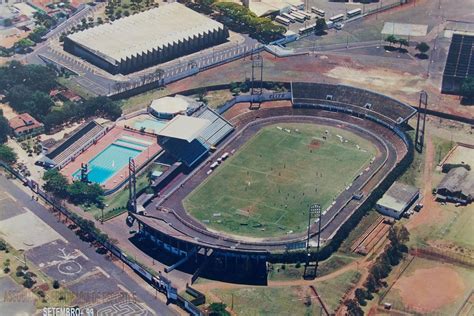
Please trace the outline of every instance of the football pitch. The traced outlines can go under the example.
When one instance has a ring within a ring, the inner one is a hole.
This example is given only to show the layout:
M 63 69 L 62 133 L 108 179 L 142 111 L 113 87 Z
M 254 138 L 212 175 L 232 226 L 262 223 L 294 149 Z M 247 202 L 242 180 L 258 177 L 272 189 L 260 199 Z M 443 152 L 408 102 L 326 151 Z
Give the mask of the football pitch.
M 320 125 L 300 123 L 288 123 L 271 125 L 263 128 L 233 155 L 225 161 L 183 201 L 186 210 L 209 228 L 237 235 L 253 237 L 272 237 L 304 231 L 307 226 L 307 211 L 310 204 L 321 203 L 323 211 L 330 206 L 333 201 L 370 162 L 377 152 L 375 146 L 368 141 L 343 129 Z

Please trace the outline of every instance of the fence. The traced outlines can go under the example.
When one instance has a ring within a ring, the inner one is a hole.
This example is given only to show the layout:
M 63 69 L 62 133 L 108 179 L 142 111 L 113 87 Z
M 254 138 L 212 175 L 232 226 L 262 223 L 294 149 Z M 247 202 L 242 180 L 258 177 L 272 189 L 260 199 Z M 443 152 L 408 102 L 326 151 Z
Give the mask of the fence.
M 192 61 L 191 61 L 185 66 L 171 67 L 167 69 L 163 69 L 165 74 L 158 79 L 150 82 L 141 83 L 140 81 L 135 82 L 127 82 L 127 87 L 114 93 L 109 93 L 107 96 L 115 100 L 130 97 L 149 90 L 161 87 L 165 85 L 182 79 L 199 73 L 200 72 L 228 63 L 253 54 L 258 53 L 264 50 L 264 46 L 260 46 L 256 48 L 252 48 L 244 47 L 243 49 L 238 47 L 236 48 L 226 49 L 221 52 L 214 53 L 217 54 L 232 55 L 215 61 L 213 56 L 210 63 L 200 66 Z M 235 50 L 235 54 L 229 53 L 223 51 L 230 51 Z M 184 72 L 180 70 L 184 68 Z
M 410 253 L 415 256 L 430 259 L 436 259 L 437 261 L 441 260 L 449 263 L 466 266 L 470 268 L 474 267 L 474 259 L 473 257 L 450 251 L 443 250 L 431 247 L 424 248 L 416 248 L 411 250 Z
M 22 175 L 13 168 L 0 160 L 0 165 L 26 185 L 34 192 L 38 194 L 42 199 L 76 225 L 85 232 L 88 232 L 91 237 L 103 247 L 109 251 L 129 267 L 138 275 L 158 291 L 166 294 L 169 299 L 193 315 L 203 315 L 201 311 L 193 304 L 182 297 L 172 294 L 176 292 L 176 288 L 173 287 L 170 281 L 163 277 L 152 273 L 144 266 L 138 262 L 127 257 L 125 253 L 118 247 L 108 241 L 108 236 L 102 233 L 93 225 L 91 226 L 89 221 L 83 219 L 78 215 L 70 211 L 63 205 L 59 203 L 56 199 L 40 189 L 35 183 Z

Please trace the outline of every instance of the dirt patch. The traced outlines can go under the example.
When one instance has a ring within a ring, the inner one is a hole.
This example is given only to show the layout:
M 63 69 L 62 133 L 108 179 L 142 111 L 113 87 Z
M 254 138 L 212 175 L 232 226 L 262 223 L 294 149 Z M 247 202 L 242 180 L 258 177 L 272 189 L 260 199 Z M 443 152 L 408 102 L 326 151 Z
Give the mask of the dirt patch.
M 394 93 L 398 93 L 402 92 L 409 93 L 417 93 L 424 88 L 424 79 L 420 76 L 411 74 L 406 72 L 400 73 L 393 70 L 384 68 L 362 69 L 357 69 L 338 66 L 327 72 L 327 76 L 340 79 L 342 83 L 358 86 L 362 86 L 368 89 Z
M 313 139 L 308 146 L 308 148 L 313 149 L 311 150 L 315 149 L 315 150 L 320 148 L 321 146 L 321 142 L 319 140 Z
M 426 269 L 418 269 L 413 275 L 400 278 L 393 287 L 400 291 L 400 295 L 405 306 L 422 309 L 427 312 L 432 312 L 456 301 L 464 293 L 465 287 L 462 277 L 456 271 L 451 268 L 443 266 Z
M 9 120 L 14 117 L 18 115 L 9 105 L 4 103 L 0 103 L 0 110 L 4 111 L 3 112 L 3 116 L 7 119 Z

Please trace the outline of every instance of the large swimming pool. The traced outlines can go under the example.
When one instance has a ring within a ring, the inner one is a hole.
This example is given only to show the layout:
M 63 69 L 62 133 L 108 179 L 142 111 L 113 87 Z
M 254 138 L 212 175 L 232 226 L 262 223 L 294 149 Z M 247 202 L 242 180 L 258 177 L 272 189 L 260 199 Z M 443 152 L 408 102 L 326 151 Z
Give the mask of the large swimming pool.
M 145 128 L 145 130 L 154 131 L 152 132 L 157 133 L 166 125 L 167 121 L 164 121 L 151 118 L 147 118 L 135 122 L 134 124 L 134 128 L 138 129 Z
M 121 145 L 124 143 L 117 142 L 110 145 L 88 162 L 89 171 L 88 176 L 89 181 L 101 184 L 103 184 L 118 171 L 128 164 L 130 158 L 134 158 L 140 154 L 143 150 L 135 149 L 139 147 L 133 148 Z M 72 175 L 75 179 L 80 178 L 80 170 L 78 170 Z

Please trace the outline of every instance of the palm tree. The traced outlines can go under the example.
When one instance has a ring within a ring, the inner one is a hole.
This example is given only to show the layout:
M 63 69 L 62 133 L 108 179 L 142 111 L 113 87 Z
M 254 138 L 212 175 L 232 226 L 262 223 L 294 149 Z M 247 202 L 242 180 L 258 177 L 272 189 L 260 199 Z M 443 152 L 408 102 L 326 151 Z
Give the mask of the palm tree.
M 399 41 L 398 40 L 394 35 L 390 35 L 386 37 L 385 41 L 389 42 L 391 46 Z
M 399 48 L 403 48 L 401 47 L 403 46 L 409 47 L 409 41 L 405 39 L 399 39 L 398 42 L 400 46 Z

